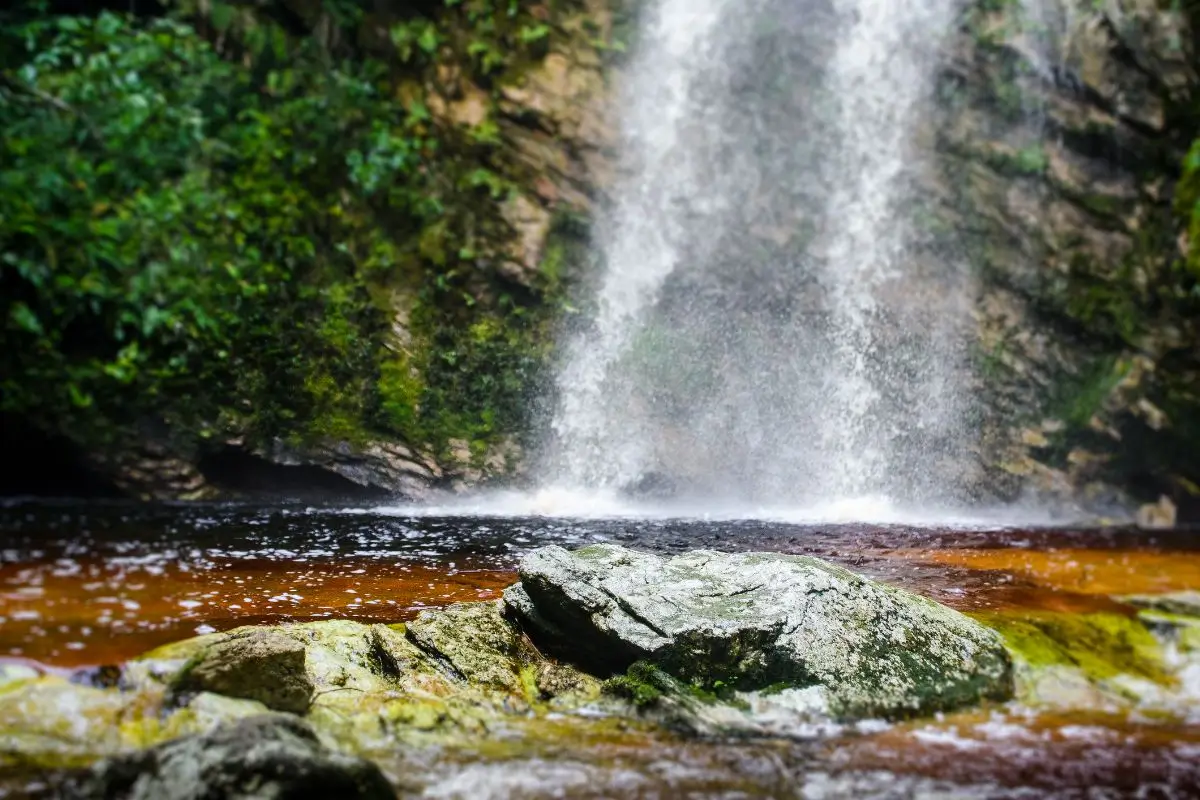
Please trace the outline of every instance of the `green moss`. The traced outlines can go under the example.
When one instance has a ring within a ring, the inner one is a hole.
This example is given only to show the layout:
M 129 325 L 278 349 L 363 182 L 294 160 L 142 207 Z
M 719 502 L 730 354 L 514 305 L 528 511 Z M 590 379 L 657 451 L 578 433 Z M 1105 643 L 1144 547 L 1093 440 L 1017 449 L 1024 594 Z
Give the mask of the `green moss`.
M 387 429 L 403 432 L 415 432 L 417 428 L 420 400 L 425 390 L 425 385 L 419 373 L 405 354 L 387 356 L 380 365 L 380 372 L 375 388 L 379 401 L 378 412 L 380 425 Z
M 1167 610 L 1147 609 L 1139 612 L 1138 617 L 1142 622 L 1152 629 L 1163 632 L 1173 640 L 1180 651 L 1185 653 L 1200 652 L 1200 617 L 1187 614 L 1174 613 Z
M 983 160 L 994 169 L 1004 175 L 1034 177 L 1042 176 L 1046 171 L 1048 164 L 1048 158 L 1041 145 L 1033 145 L 1013 152 L 997 149 L 990 149 L 980 154 Z
M 1005 361 L 1007 347 L 1005 341 L 998 341 L 990 350 L 977 342 L 972 342 L 971 349 L 972 359 L 977 367 L 979 374 L 985 379 L 991 381 L 1002 379 L 1010 370 Z
M 1102 681 L 1124 675 L 1145 679 L 1159 684 L 1170 685 L 1175 681 L 1164 664 L 1162 646 L 1136 618 L 1118 614 L 1074 614 L 1046 612 L 1042 613 L 987 613 L 971 615 L 1000 633 L 1018 665 L 1031 670 L 1062 666 L 1079 669 L 1090 681 Z
M 1057 404 L 1053 411 L 1054 415 L 1077 427 L 1085 427 L 1095 414 L 1101 410 L 1105 402 L 1128 372 L 1130 365 L 1114 357 L 1100 357 L 1083 368 L 1077 378 L 1060 386 Z
M 1127 210 L 1128 202 L 1122 198 L 1094 193 L 1085 192 L 1073 198 L 1081 205 L 1093 213 L 1099 216 L 1114 219 L 1119 219 L 1123 212 Z
M 525 664 L 518 669 L 518 681 L 521 688 L 525 701 L 532 705 L 539 702 L 542 696 L 541 690 L 538 686 L 537 678 L 539 670 L 537 664 Z
M 665 697 L 671 695 L 707 704 L 725 703 L 741 708 L 748 708 L 748 704 L 736 698 L 736 687 L 718 679 L 707 685 L 698 682 L 686 683 L 675 678 L 651 662 L 639 661 L 630 666 L 625 674 L 613 677 L 602 684 L 602 692 L 628 700 L 639 708 L 652 707 Z M 790 687 L 780 684 L 778 690 Z
M 668 693 L 674 689 L 676 681 L 649 662 L 639 661 L 630 666 L 625 674 L 613 677 L 603 683 L 602 689 L 604 693 L 630 701 L 636 708 L 645 708 L 654 706 Z

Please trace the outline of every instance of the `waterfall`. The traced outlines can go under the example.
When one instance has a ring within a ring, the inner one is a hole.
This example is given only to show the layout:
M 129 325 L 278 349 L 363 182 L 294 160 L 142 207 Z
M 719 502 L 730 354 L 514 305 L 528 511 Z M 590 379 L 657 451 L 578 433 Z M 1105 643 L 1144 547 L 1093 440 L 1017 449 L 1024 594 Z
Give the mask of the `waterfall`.
M 598 293 L 594 328 L 570 342 L 569 353 L 558 381 L 562 400 L 553 425 L 563 452 L 563 479 L 574 486 L 609 486 L 627 482 L 641 470 L 646 454 L 632 418 L 620 423 L 621 410 L 612 393 L 627 389 L 613 372 L 616 362 L 627 350 L 646 310 L 654 304 L 663 281 L 678 267 L 684 239 L 690 232 L 680 212 L 702 191 L 700 179 L 704 154 L 687 132 L 717 122 L 707 118 L 703 98 L 696 89 L 705 73 L 714 69 L 713 38 L 728 0 L 662 0 L 649 14 L 624 100 L 624 166 L 627 174 L 611 217 L 605 250 L 607 269 Z
M 663 491 L 726 500 L 797 503 L 872 495 L 900 502 L 952 501 L 952 460 L 970 447 L 961 413 L 964 372 L 960 331 L 969 314 L 968 288 L 954 259 L 930 252 L 917 235 L 926 152 L 922 147 L 942 40 L 955 18 L 956 0 L 651 0 L 623 94 L 622 176 L 596 236 L 604 263 L 586 320 L 568 339 L 557 381 L 557 403 L 542 473 L 543 485 L 581 489 Z

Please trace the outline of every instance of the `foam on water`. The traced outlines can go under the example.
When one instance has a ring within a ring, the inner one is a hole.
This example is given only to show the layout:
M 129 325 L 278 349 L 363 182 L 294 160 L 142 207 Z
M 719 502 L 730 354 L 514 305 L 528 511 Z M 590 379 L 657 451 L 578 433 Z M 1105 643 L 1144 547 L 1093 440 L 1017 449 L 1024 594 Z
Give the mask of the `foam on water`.
M 555 487 L 530 492 L 502 491 L 481 492 L 424 503 L 408 503 L 344 509 L 342 513 L 410 517 L 477 517 L 597 520 L 609 519 L 692 520 L 708 522 L 733 521 L 755 521 L 802 525 L 817 524 L 864 524 L 966 529 L 990 529 L 1008 527 L 1035 527 L 1063 524 L 1064 519 L 1006 507 L 983 509 L 913 508 L 898 505 L 881 495 L 839 499 L 805 506 L 762 505 L 712 502 L 697 498 L 679 498 L 657 501 L 631 499 L 611 490 L 584 490 Z

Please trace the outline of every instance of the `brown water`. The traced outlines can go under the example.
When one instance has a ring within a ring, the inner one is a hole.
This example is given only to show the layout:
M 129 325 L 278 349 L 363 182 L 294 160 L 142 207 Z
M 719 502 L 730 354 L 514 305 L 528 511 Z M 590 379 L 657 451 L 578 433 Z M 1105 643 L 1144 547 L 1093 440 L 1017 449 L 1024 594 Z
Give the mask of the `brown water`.
M 966 611 L 1133 611 L 1111 596 L 1200 588 L 1200 533 L 1183 531 L 966 529 L 663 520 L 577 521 L 533 518 L 427 517 L 331 508 L 214 506 L 16 505 L 0 508 L 0 657 L 63 671 L 117 663 L 167 641 L 244 624 L 335 617 L 365 621 L 402 622 L 427 607 L 496 597 L 513 580 L 520 553 L 550 542 L 571 547 L 602 540 L 668 553 L 697 547 L 815 554 Z M 420 790 L 429 796 L 906 797 L 949 791 L 941 796 L 1200 797 L 1200 717 L 1136 712 L 1041 713 L 1012 705 L 918 723 L 821 735 L 804 742 L 738 743 L 677 742 L 661 736 L 566 725 L 562 742 L 514 751 L 466 753 L 414 766 L 408 753 L 389 768 L 396 774 L 419 768 L 438 778 Z

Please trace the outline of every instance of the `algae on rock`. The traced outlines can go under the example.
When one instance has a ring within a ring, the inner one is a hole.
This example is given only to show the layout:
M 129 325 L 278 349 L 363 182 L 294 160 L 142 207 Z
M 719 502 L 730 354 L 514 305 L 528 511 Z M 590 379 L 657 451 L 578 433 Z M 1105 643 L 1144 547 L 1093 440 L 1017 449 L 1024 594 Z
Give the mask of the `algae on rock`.
M 1172 658 L 1168 645 L 1173 635 L 1155 636 L 1155 630 L 1182 628 L 1188 632 L 1200 619 L 1186 618 L 1166 622 L 1151 616 L 1099 613 L 1077 614 L 1058 612 L 991 612 L 972 615 L 1001 634 L 1014 659 L 1017 701 L 1028 705 L 1086 709 L 1109 709 L 1133 706 L 1177 712 L 1188 699 L 1180 677 L 1189 664 Z
M 259 701 L 272 710 L 302 714 L 309 708 L 314 688 L 305 671 L 306 651 L 304 646 L 290 637 L 268 630 L 247 629 L 205 648 L 193 661 L 189 662 L 172 686 L 176 692 L 206 691 L 230 697 Z

